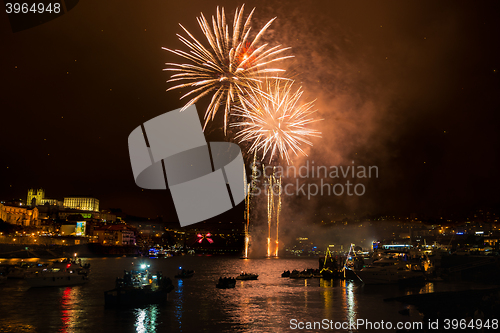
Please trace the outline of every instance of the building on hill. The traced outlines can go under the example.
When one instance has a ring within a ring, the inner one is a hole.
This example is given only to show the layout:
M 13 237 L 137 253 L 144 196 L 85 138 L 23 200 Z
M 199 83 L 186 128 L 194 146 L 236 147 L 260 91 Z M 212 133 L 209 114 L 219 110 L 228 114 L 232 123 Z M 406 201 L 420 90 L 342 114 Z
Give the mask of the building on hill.
M 90 196 L 72 196 L 70 197 L 64 197 L 64 201 L 63 204 L 65 208 L 67 208 L 86 211 L 90 211 L 99 212 L 99 200 Z
M 94 242 L 96 242 L 105 245 L 136 245 L 135 230 L 127 225 L 119 224 L 114 224 L 94 228 L 93 234 Z
M 34 189 L 32 188 L 28 190 L 26 205 L 29 206 L 33 207 L 45 205 L 56 206 L 62 206 L 63 202 L 56 199 L 45 198 L 45 190 L 43 189 Z
M 13 224 L 24 226 L 40 226 L 39 213 L 36 207 L 32 208 L 23 206 L 16 206 L 5 204 L 0 204 L 0 219 L 6 222 Z

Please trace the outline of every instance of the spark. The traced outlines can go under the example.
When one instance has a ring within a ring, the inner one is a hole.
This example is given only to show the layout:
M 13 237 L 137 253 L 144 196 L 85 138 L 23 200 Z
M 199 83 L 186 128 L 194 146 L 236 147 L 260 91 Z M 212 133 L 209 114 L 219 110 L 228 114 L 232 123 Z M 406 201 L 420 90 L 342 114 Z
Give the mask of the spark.
M 248 94 L 241 97 L 242 104 L 233 108 L 233 114 L 240 118 L 230 126 L 240 128 L 235 137 L 240 142 L 250 142 L 249 154 L 262 150 L 262 161 L 269 153 L 269 163 L 278 156 L 290 164 L 290 151 L 298 157 L 299 153 L 308 156 L 301 147 L 302 143 L 312 146 L 311 137 L 321 137 L 321 132 L 309 127 L 312 123 L 322 120 L 313 118 L 313 105 L 314 101 L 301 104 L 300 100 L 303 92 L 301 86 L 296 90 L 292 89 L 293 81 L 276 80 L 272 82 L 268 81 L 263 89 L 261 84 L 256 88 L 251 88 Z
M 224 8 L 217 7 L 216 17 L 212 16 L 212 24 L 210 24 L 203 14 L 196 19 L 208 43 L 207 47 L 185 28 L 180 25 L 189 38 L 177 34 L 178 38 L 189 50 L 188 52 L 180 50 L 173 50 L 163 47 L 163 49 L 171 52 L 189 61 L 189 63 L 167 63 L 168 68 L 163 70 L 177 72 L 166 82 L 178 82 L 180 83 L 168 89 L 190 88 L 192 89 L 180 98 L 191 97 L 182 110 L 197 102 L 202 97 L 211 94 L 212 98 L 206 111 L 204 129 L 210 120 L 213 120 L 220 106 L 224 105 L 224 130 L 226 131 L 232 104 L 238 104 L 241 97 L 249 87 L 253 86 L 260 81 L 285 70 L 278 68 L 268 68 L 269 64 L 294 56 L 282 56 L 281 53 L 291 48 L 283 48 L 279 45 L 268 48 L 268 43 L 260 43 L 261 38 L 272 23 L 276 18 L 271 19 L 254 37 L 250 37 L 251 21 L 255 8 L 250 13 L 245 20 L 243 19 L 244 5 L 236 9 L 231 33 L 227 24 Z

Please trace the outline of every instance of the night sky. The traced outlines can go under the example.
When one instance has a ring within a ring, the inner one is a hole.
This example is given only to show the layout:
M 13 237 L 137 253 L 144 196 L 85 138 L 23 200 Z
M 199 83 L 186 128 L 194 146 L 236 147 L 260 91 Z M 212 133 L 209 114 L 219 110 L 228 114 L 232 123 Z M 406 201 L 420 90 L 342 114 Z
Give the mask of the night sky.
M 369 212 L 434 213 L 440 210 L 452 212 L 499 204 L 499 175 L 500 45 L 499 3 L 493 1 L 279 1 L 246 1 L 246 14 L 255 6 L 254 30 L 277 16 L 266 38 L 270 45 L 290 46 L 295 58 L 284 65 L 306 92 L 306 98 L 315 102 L 319 117 L 325 119 L 317 126 L 323 133 L 323 139 L 315 139 L 308 158 L 322 165 L 358 164 L 379 166 L 379 178 L 365 182 L 366 194 L 359 198 L 331 197 L 289 201 L 287 211 L 301 210 L 321 215 L 330 212 L 364 213 Z M 168 192 L 143 190 L 135 186 L 128 154 L 127 138 L 131 131 L 145 121 L 163 113 L 183 106 L 181 91 L 165 91 L 169 86 L 164 63 L 182 61 L 160 47 L 182 48 L 175 33 L 181 33 L 180 22 L 196 36 L 203 38 L 195 19 L 202 11 L 207 17 L 215 14 L 217 5 L 224 6 L 230 19 L 239 1 L 108 1 L 86 0 L 61 17 L 33 28 L 13 34 L 6 14 L 0 15 L 1 139 L 0 168 L 0 199 L 25 198 L 29 187 L 44 187 L 48 198 L 61 198 L 67 195 L 90 194 L 100 199 L 102 208 L 121 208 L 130 214 L 154 217 L 162 214 L 167 221 L 176 221 L 176 215 Z M 217 118 L 206 131 L 208 141 L 223 140 L 222 119 Z M 243 219 L 239 209 L 218 218 Z M 197 106 L 201 117 L 210 100 L 204 98 Z M 298 166 L 306 160 L 302 157 L 294 160 Z

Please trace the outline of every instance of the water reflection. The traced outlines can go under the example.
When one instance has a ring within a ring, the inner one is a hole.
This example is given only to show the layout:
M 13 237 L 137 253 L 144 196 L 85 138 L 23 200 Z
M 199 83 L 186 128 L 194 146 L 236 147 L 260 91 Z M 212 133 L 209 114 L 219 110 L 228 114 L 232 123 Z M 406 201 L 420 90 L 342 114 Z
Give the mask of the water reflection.
M 405 290 L 405 295 L 423 294 L 428 293 L 433 293 L 434 291 L 434 284 L 433 282 L 429 282 L 424 285 L 425 286 L 419 287 L 410 287 L 406 289 Z
M 321 279 L 320 282 L 320 287 L 325 289 L 322 291 L 323 297 L 324 313 L 323 318 L 333 318 L 333 314 L 332 307 L 333 309 L 334 292 L 332 286 L 333 288 L 333 280 L 327 280 Z
M 177 286 L 175 289 L 176 299 L 175 306 L 175 310 L 174 312 L 179 331 L 182 331 L 182 324 L 183 304 L 184 300 L 183 285 L 183 279 L 178 279 L 177 282 Z
M 433 293 L 434 291 L 434 284 L 433 282 L 429 282 L 424 287 L 423 286 L 419 292 L 419 294 L 429 293 Z
M 356 322 L 357 318 L 357 307 L 356 296 L 354 292 L 354 282 L 350 281 L 343 280 L 341 282 L 342 294 L 343 296 L 346 319 L 349 322 Z
M 60 302 L 61 308 L 61 319 L 62 325 L 59 331 L 65 333 L 74 332 L 76 326 L 81 324 L 82 321 L 81 314 L 84 311 L 78 306 L 81 296 L 81 291 L 79 286 L 69 287 L 64 288 Z
M 139 308 L 134 310 L 136 318 L 135 327 L 137 333 L 147 333 L 145 332 L 152 333 L 157 332 L 157 318 L 159 311 L 158 304 L 153 304 L 143 308 Z

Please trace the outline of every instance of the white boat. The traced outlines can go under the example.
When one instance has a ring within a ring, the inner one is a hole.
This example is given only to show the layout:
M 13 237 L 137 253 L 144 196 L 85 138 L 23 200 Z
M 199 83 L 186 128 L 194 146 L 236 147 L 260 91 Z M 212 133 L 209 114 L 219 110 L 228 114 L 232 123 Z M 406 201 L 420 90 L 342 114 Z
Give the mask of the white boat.
M 82 265 L 81 260 L 75 258 L 71 259 L 72 258 L 54 262 L 49 266 L 38 266 L 38 269 L 32 270 L 26 274 L 24 278 L 28 284 L 32 287 L 70 286 L 83 284 L 88 282 L 88 277 L 90 264 Z
M 367 267 L 355 272 L 361 281 L 365 284 L 392 284 L 401 283 L 424 279 L 424 273 L 421 271 L 412 270 L 410 265 L 404 261 L 391 258 L 383 258 L 373 262 L 373 263 Z
M 62 269 L 55 267 L 51 267 L 26 275 L 25 280 L 27 284 L 31 287 L 53 287 L 70 286 L 84 284 L 88 282 L 88 275 L 86 271 L 77 270 L 71 269 Z
M 20 262 L 13 267 L 7 275 L 9 279 L 24 279 L 26 275 L 28 275 L 31 273 L 46 267 L 49 265 L 47 264 L 40 263 Z

